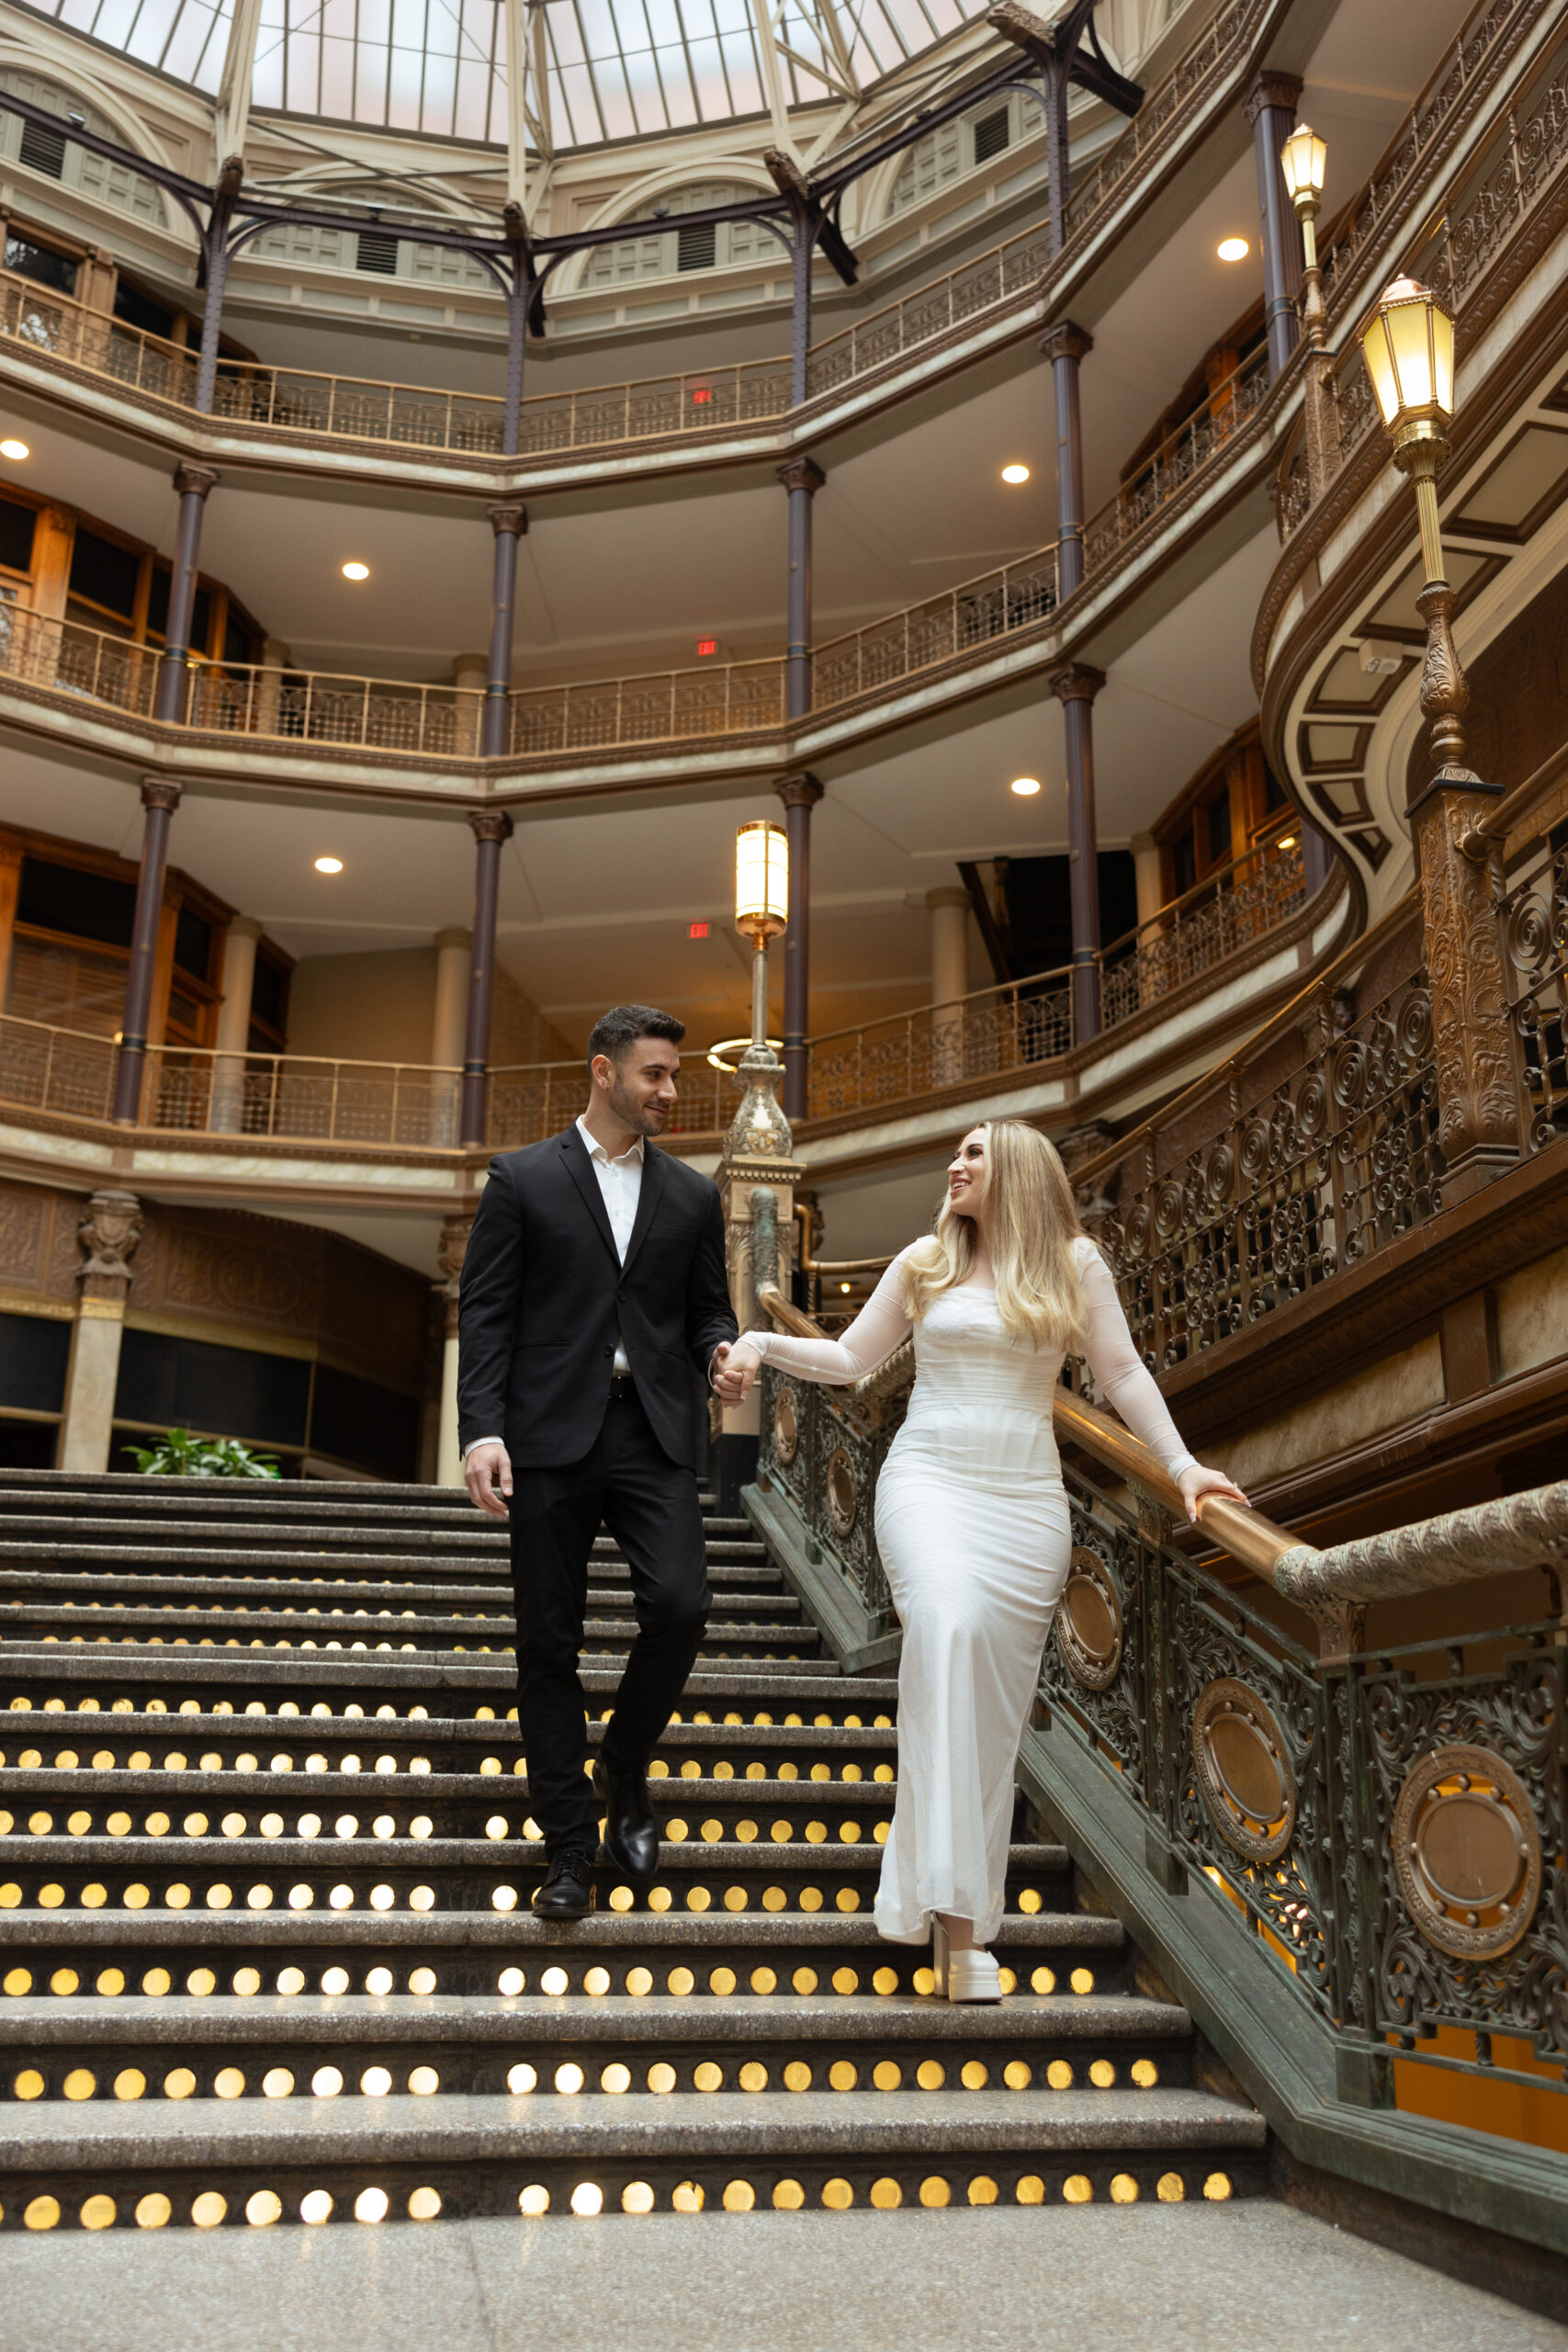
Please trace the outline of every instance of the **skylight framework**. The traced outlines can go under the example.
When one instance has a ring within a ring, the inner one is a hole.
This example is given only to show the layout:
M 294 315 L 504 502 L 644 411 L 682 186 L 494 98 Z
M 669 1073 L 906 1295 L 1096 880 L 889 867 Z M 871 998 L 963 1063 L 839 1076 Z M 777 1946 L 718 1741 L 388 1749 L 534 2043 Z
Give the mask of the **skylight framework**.
M 526 0 L 532 58 L 542 57 L 557 152 L 749 118 L 779 117 L 780 108 L 838 103 L 877 82 L 982 12 L 986 0 Z M 506 0 L 261 0 L 250 105 L 257 111 L 504 146 L 508 130 Z M 30 0 L 39 14 L 217 97 L 228 51 L 234 0 Z

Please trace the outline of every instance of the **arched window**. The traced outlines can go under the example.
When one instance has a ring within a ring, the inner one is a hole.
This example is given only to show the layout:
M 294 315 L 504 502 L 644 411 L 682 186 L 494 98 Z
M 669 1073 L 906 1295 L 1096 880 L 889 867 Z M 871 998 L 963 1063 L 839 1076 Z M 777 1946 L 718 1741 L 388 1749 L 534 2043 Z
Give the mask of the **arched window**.
M 908 151 L 888 198 L 886 209 L 889 218 L 919 203 L 943 187 L 985 165 L 1039 131 L 1043 123 L 1043 108 L 1032 92 L 1012 89 L 929 133 Z
M 59 130 L 31 122 L 9 111 L 0 115 L 0 159 L 77 189 L 105 204 L 162 226 L 166 220 L 163 198 L 156 186 L 126 165 L 87 152 L 70 136 L 73 127 L 125 144 L 122 130 L 95 107 L 54 82 L 18 67 L 0 70 L 0 88 L 61 118 Z

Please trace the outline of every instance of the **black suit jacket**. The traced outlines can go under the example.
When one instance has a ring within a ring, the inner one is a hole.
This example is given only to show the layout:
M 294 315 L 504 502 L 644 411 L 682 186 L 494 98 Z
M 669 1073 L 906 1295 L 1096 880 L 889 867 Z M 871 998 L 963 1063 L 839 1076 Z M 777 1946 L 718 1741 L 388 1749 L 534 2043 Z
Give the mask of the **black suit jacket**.
M 581 1459 L 594 1443 L 605 1413 L 616 1342 L 623 1344 L 649 1424 L 671 1460 L 694 1470 L 698 1458 L 698 1396 L 688 1366 L 706 1377 L 714 1349 L 739 1335 L 727 1284 L 723 1210 L 713 1181 L 646 1143 L 638 1207 L 623 1269 L 595 1170 L 576 1125 L 539 1144 L 492 1159 L 468 1247 L 460 1283 L 458 1396 L 459 1442 L 501 1434 L 515 1467 L 560 1466 Z

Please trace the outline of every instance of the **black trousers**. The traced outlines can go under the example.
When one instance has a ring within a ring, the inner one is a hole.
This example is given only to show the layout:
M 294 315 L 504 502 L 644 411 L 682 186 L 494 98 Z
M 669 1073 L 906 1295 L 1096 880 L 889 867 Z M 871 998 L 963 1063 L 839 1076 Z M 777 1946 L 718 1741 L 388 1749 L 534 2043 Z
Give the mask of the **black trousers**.
M 622 1394 L 617 1382 L 596 1442 L 585 1457 L 567 1466 L 515 1470 L 511 1511 L 511 1561 L 515 1597 L 519 1729 L 526 1759 L 530 1806 L 551 1857 L 571 1848 L 598 1849 L 600 1805 L 584 1769 L 587 1757 L 585 1698 L 579 1674 L 592 1545 L 602 1523 L 610 1530 L 628 1561 L 637 1627 L 600 1752 L 611 1772 L 640 1772 L 672 1713 L 703 1639 L 709 1603 L 705 1538 L 694 1475 L 668 1459 L 634 1393 Z

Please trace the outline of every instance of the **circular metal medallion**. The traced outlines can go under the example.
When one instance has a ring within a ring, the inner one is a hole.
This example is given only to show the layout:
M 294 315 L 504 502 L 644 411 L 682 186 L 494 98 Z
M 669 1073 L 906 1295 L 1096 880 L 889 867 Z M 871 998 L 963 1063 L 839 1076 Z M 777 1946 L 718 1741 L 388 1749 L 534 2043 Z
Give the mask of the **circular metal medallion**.
M 775 1397 L 773 1419 L 773 1451 L 778 1464 L 786 1467 L 793 1464 L 799 1448 L 800 1435 L 797 1411 L 793 1393 L 788 1387 L 781 1387 Z
M 1114 1679 L 1122 1660 L 1123 1643 L 1122 1610 L 1113 1580 L 1099 1555 L 1086 1545 L 1073 1547 L 1068 1574 L 1055 1613 L 1055 1633 L 1058 1652 L 1073 1678 L 1089 1690 L 1102 1690 Z
M 1238 1679 L 1222 1677 L 1208 1685 L 1199 1700 L 1193 1721 L 1193 1755 L 1199 1792 L 1214 1827 L 1234 1849 L 1252 1860 L 1271 1863 L 1286 1851 L 1294 1830 L 1297 1801 L 1294 1777 L 1275 1717 L 1258 1695 Z
M 831 1453 L 827 1466 L 826 1482 L 829 1516 L 835 1533 L 840 1538 L 847 1537 L 854 1526 L 858 1507 L 858 1490 L 849 1453 L 842 1445 Z
M 1406 1909 L 1425 1939 L 1447 1955 L 1468 1960 L 1495 1957 L 1511 1950 L 1526 1933 L 1539 1902 L 1542 1875 L 1542 1845 L 1528 1793 L 1515 1770 L 1494 1750 L 1457 1744 L 1434 1749 L 1412 1765 L 1395 1807 L 1393 1835 L 1396 1875 Z

